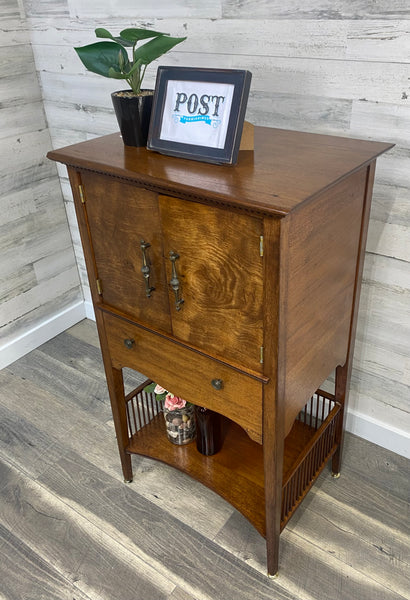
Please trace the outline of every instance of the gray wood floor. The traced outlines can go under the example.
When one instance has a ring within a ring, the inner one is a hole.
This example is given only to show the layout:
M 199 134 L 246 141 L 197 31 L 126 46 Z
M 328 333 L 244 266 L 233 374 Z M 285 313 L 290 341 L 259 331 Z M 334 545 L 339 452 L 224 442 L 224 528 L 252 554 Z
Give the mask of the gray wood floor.
M 123 484 L 95 325 L 85 320 L 0 372 L 0 598 L 8 600 L 112 600 L 120 598 L 148 600 L 246 600 L 250 599 L 299 600 L 397 600 L 410 597 L 410 461 L 348 434 L 342 478 L 334 481 L 326 469 L 282 535 L 279 579 L 271 580 L 265 576 L 265 542 L 244 518 L 219 497 L 181 473 L 151 460 L 134 457 L 134 483 Z M 131 386 L 139 380 L 138 374 L 127 373 L 127 385 Z

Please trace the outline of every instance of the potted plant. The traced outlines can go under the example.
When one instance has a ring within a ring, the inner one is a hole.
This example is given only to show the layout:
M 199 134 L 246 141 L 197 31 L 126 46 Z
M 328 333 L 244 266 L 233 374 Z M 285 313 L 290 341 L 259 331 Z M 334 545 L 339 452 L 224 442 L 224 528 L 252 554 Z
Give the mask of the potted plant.
M 142 84 L 147 66 L 152 62 L 186 39 L 186 37 L 176 38 L 164 33 L 140 28 L 127 28 L 120 32 L 119 36 L 114 36 L 107 30 L 103 28 L 96 28 L 95 32 L 96 38 L 102 38 L 106 40 L 84 46 L 74 48 L 87 70 L 105 77 L 125 80 L 131 89 L 113 92 L 111 96 L 124 144 L 132 146 L 146 146 L 154 91 L 143 89 Z M 150 40 L 138 47 L 137 44 L 142 40 Z

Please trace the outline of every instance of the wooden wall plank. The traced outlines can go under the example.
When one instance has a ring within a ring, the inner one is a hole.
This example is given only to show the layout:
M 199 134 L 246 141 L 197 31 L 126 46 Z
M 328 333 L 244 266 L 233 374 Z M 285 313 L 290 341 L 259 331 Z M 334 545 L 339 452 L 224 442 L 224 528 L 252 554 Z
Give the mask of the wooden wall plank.
M 308 5 L 302 0 L 294 0 L 287 2 L 279 0 L 233 0 L 223 0 L 223 16 L 243 19 L 256 17 L 262 19 L 267 18 L 318 19 L 329 20 L 352 19 L 410 19 L 410 10 L 407 0 L 392 0 L 387 3 L 383 0 L 373 0 L 365 3 L 359 0 L 340 0 L 336 3 L 332 0 L 317 0 L 313 5 Z
M 352 100 L 336 99 L 310 95 L 274 92 L 269 93 L 256 91 L 250 93 L 247 111 L 247 120 L 262 126 L 284 128 L 298 130 L 308 130 L 328 134 L 343 134 L 349 126 L 351 116 Z
M 233 19 L 196 19 L 191 16 L 185 22 L 175 17 L 171 18 L 153 19 L 151 26 L 155 29 L 169 32 L 174 36 L 188 36 L 186 40 L 174 50 L 179 53 L 226 54 L 262 56 L 283 56 L 343 59 L 346 54 L 349 24 L 331 23 L 320 21 L 282 21 L 250 19 L 245 21 Z M 60 63 L 66 69 L 74 69 L 80 65 L 79 60 L 73 60 L 73 47 L 83 45 L 97 41 L 91 24 L 86 28 L 84 21 L 79 24 L 69 21 L 60 24 L 59 30 L 53 27 L 46 28 L 38 22 L 32 32 L 32 38 L 37 66 L 48 70 L 59 71 L 54 67 Z M 125 24 L 102 19 L 99 24 L 118 34 Z M 50 54 L 49 46 L 55 50 Z M 255 37 L 255 29 L 259 33 Z
M 372 220 L 369 227 L 369 235 L 367 245 L 368 251 L 381 255 L 396 258 L 410 263 L 410 229 L 404 225 L 386 223 Z
M 253 14 L 245 19 L 230 18 L 218 19 L 196 19 L 192 14 L 185 21 L 178 18 L 152 18 L 149 25 L 155 29 L 167 31 L 176 36 L 188 36 L 187 40 L 176 49 L 178 53 L 190 52 L 261 56 L 303 58 L 343 59 L 364 61 L 409 62 L 410 31 L 404 20 L 310 20 L 297 19 L 294 14 L 287 20 L 277 20 L 273 15 L 261 20 Z M 33 22 L 31 36 L 38 68 L 47 67 L 51 69 L 57 58 L 45 49 L 49 44 L 63 60 L 64 68 L 74 69 L 79 60 L 73 61 L 73 47 L 87 44 L 96 40 L 94 33 L 95 21 L 86 19 L 78 21 L 59 19 L 58 29 L 52 21 L 39 20 Z M 119 19 L 105 19 L 101 17 L 97 23 L 117 34 L 126 24 Z M 145 26 L 147 22 L 141 19 L 135 22 L 135 26 Z M 72 57 L 68 62 L 63 56 Z
M 69 12 L 67 4 L 67 0 L 23 0 L 25 10 L 27 17 L 62 17 L 67 16 Z
M 35 275 L 32 265 L 24 265 L 21 267 L 14 267 L 8 272 L 4 273 L 4 269 L 0 267 L 0 302 L 4 302 L 28 291 L 34 286 L 35 286 L 37 281 Z
M 119 130 L 117 121 L 112 106 L 105 109 L 98 108 L 91 105 L 83 105 L 79 103 L 74 106 L 67 103 L 53 103 L 46 101 L 48 123 L 50 127 L 61 127 L 65 129 L 71 126 L 71 131 L 82 134 L 89 139 L 93 136 L 103 135 L 113 133 Z M 64 173 L 65 168 L 59 167 L 60 172 Z
M 38 101 L 20 105 L 17 111 L 15 106 L 6 107 L 0 110 L 0 139 L 8 138 L 14 135 L 18 132 L 21 135 L 32 131 L 34 121 L 39 129 L 45 129 L 46 127 L 43 104 L 39 99 Z
M 21 17 L 19 5 L 17 0 L 2 0 L 0 7 L 0 17 L 4 19 L 12 19 Z
M 273 61 L 270 57 L 243 56 L 237 58 L 230 56 L 224 57 L 224 65 L 228 68 L 244 68 L 252 71 L 252 93 L 272 94 L 278 92 L 293 95 L 303 94 L 308 96 L 350 100 L 359 100 L 364 97 L 367 101 L 404 104 L 401 93 L 409 87 L 408 75 L 409 71 L 407 64 L 392 63 L 387 72 L 384 63 L 362 63 L 355 61 L 324 61 L 320 60 L 276 57 Z M 48 101 L 56 98 L 55 92 L 59 81 L 61 96 L 58 101 L 67 102 L 71 97 L 71 102 L 92 106 L 109 107 L 110 97 L 104 94 L 104 89 L 108 92 L 114 91 L 115 83 L 92 74 L 88 74 L 83 77 L 68 74 L 61 81 L 61 74 L 42 72 L 42 80 L 45 97 Z M 217 68 L 221 63 L 221 56 L 212 54 L 206 55 L 174 52 L 169 54 L 167 64 L 178 66 L 186 66 L 194 64 L 200 67 L 208 66 Z M 117 83 L 116 89 L 122 89 Z
M 0 47 L 6 46 L 7 47 L 14 47 L 15 45 L 28 44 L 30 41 L 30 29 L 29 24 L 19 18 L 5 18 L 0 21 Z
M 45 312 L 41 313 L 39 309 L 39 314 L 47 315 L 47 308 L 50 316 L 57 313 L 58 309 L 62 310 L 66 307 L 81 299 L 81 295 L 78 283 L 78 275 L 76 267 L 72 266 L 71 268 L 55 275 L 46 282 L 42 282 L 31 288 L 24 293 L 12 298 L 0 306 L 0 325 L 5 327 L 2 331 L 2 341 L 7 344 L 7 336 L 18 326 L 15 322 L 24 316 L 28 317 L 32 327 L 35 318 L 34 311 L 43 307 Z
M 408 192 L 407 188 L 393 185 L 383 184 L 380 181 L 375 187 L 373 197 L 371 212 L 371 218 L 387 223 L 394 223 L 403 225 L 407 225 L 410 221 L 410 204 L 408 201 Z
M 298 94 L 302 89 L 304 94 L 318 96 L 322 95 L 331 98 L 358 99 L 365 98 L 371 101 L 399 103 L 402 101 L 402 91 L 408 88 L 408 65 L 399 63 L 390 63 L 388 70 L 383 63 L 371 62 L 366 63 L 358 61 L 325 61 L 309 59 L 286 58 L 278 57 L 272 60 L 267 57 L 241 57 L 240 65 L 253 73 L 252 88 L 255 91 L 275 92 L 279 89 L 287 93 Z M 240 66 L 237 58 L 235 66 Z
M 388 20 L 378 21 L 354 21 L 349 23 L 349 29 L 347 35 L 347 42 L 346 57 L 352 60 L 363 60 L 364 57 L 369 61 L 398 62 L 409 62 L 410 52 L 410 31 L 408 25 L 408 21 L 404 20 L 394 21 Z
M 352 106 L 351 127 L 355 135 L 370 139 L 383 139 L 387 141 L 391 140 L 402 147 L 410 149 L 410 103 L 405 101 L 395 104 L 379 102 L 359 101 L 355 100 Z
M 118 18 L 119 13 L 123 19 L 135 19 L 136 17 L 144 19 L 151 19 L 155 17 L 163 18 L 169 16 L 185 19 L 187 15 L 197 17 L 217 19 L 221 17 L 221 0 L 209 0 L 206 2 L 199 2 L 196 0 L 174 0 L 171 5 L 168 0 L 158 0 L 154 3 L 150 4 L 139 2 L 137 9 L 134 0 L 121 0 L 121 9 L 112 2 L 107 2 L 98 4 L 90 3 L 85 3 L 80 0 L 68 0 L 68 4 L 71 17 L 77 19 L 85 19 L 89 18 L 96 19 Z
M 28 183 L 55 176 L 55 167 L 45 158 L 45 150 L 49 145 L 49 136 L 46 129 L 41 131 L 33 131 L 19 135 L 15 135 L 11 138 L 4 138 L 0 146 L 0 194 L 4 195 L 7 191 L 12 192 L 27 186 Z
M 34 69 L 34 60 L 33 53 L 29 44 L 14 44 L 12 48 L 4 46 L 0 46 L 0 78 L 2 78 L 12 74 L 19 76 L 26 73 L 32 73 Z
M 8 107 L 16 109 L 21 105 L 33 102 L 36 103 L 41 101 L 41 95 L 36 74 L 33 70 L 33 72 L 21 75 L 22 76 L 10 75 L 2 79 L 2 84 L 0 87 L 0 96 L 1 108 L 5 108 Z M 16 132 L 18 135 L 18 130 Z
M 408 167 L 410 156 L 410 149 L 397 145 L 380 159 L 377 166 L 377 178 L 379 183 L 390 185 L 396 187 L 404 187 L 409 189 L 410 185 L 410 171 Z

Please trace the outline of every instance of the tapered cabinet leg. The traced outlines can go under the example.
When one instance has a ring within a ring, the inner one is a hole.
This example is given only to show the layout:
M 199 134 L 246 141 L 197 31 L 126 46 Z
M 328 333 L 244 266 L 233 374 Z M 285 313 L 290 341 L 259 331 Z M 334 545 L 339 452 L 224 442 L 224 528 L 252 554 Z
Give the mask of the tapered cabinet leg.
M 267 535 L 266 543 L 267 547 L 267 573 L 269 577 L 274 578 L 278 577 L 279 563 L 279 546 L 280 536 L 272 533 L 273 534 Z
M 273 577 L 277 575 L 279 566 L 279 545 L 281 525 L 282 491 L 284 446 L 283 429 L 280 425 L 284 421 L 280 402 L 276 402 L 274 397 L 269 399 L 269 392 L 273 392 L 273 386 L 268 384 L 266 388 L 265 398 L 264 431 L 264 441 L 263 445 L 264 461 L 265 512 L 266 516 L 267 571 L 269 576 Z
M 338 444 L 338 448 L 332 458 L 332 476 L 337 479 L 340 475 L 342 456 L 346 415 L 346 410 L 347 406 L 346 403 L 348 379 L 349 364 L 347 363 L 342 367 L 337 367 L 336 372 L 335 395 L 336 401 L 340 403 L 342 408 L 342 417 L 339 421 L 338 429 L 336 433 L 336 439 Z
M 107 380 L 109 383 L 109 390 L 112 409 L 117 440 L 124 480 L 127 483 L 131 482 L 133 478 L 131 458 L 130 454 L 126 453 L 125 450 L 129 442 L 127 421 L 125 405 L 124 387 L 123 382 L 122 370 L 113 368 L 112 369 L 109 377 L 107 373 Z
M 131 456 L 125 451 L 129 441 L 126 407 L 122 369 L 112 367 L 111 358 L 108 348 L 105 331 L 104 320 L 101 311 L 97 309 L 95 312 L 101 346 L 106 377 L 109 393 L 114 423 L 124 480 L 126 482 L 131 482 L 133 478 Z
M 264 344 L 264 373 L 270 380 L 264 385 L 263 400 L 263 445 L 267 560 L 267 572 L 270 577 L 277 577 L 279 566 L 279 549 L 280 543 L 284 446 L 284 369 L 280 367 L 284 360 L 283 354 L 284 344 L 278 344 L 277 339 L 285 339 L 285 319 L 281 318 L 285 298 L 287 269 L 283 258 L 283 272 L 279 268 L 280 264 L 279 255 L 283 251 L 283 257 L 287 256 L 289 222 L 285 218 L 281 221 L 266 219 L 264 223 L 264 305 L 271 307 L 274 318 L 268 321 L 265 327 Z

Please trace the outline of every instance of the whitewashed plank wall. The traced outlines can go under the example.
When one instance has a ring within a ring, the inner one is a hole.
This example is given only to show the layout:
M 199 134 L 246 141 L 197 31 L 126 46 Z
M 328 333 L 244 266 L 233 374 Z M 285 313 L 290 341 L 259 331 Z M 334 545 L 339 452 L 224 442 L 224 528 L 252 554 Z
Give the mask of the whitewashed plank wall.
M 350 430 L 403 454 L 410 453 L 410 81 L 410 5 L 408 0 L 219 0 L 179 0 L 148 3 L 144 0 L 102 0 L 98 2 L 26 0 L 25 6 L 31 25 L 31 38 L 53 145 L 57 147 L 117 130 L 108 93 L 121 86 L 116 83 L 85 72 L 72 47 L 94 41 L 94 27 L 103 26 L 116 32 L 127 26 L 145 26 L 188 37 L 187 41 L 160 62 L 175 65 L 247 68 L 254 73 L 247 118 L 256 124 L 396 142 L 395 149 L 380 159 L 377 170 L 355 356 L 349 423 Z M 89 298 L 82 255 L 65 172 L 61 168 L 60 176 L 85 295 Z M 156 70 L 152 68 L 146 83 L 153 86 Z
M 21 3 L 16 0 L 8 0 L 1 3 L 0 74 L 0 367 L 5 365 L 75 322 L 84 311 L 82 292 L 56 167 L 44 157 L 51 145 L 30 40 L 30 33 Z M 47 331 L 42 327 L 47 322 Z

